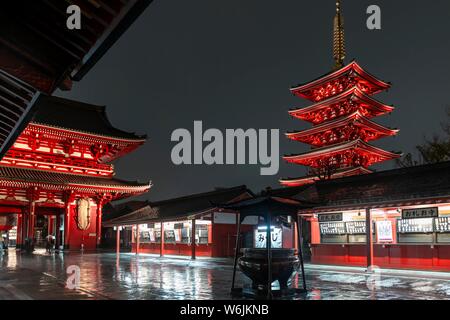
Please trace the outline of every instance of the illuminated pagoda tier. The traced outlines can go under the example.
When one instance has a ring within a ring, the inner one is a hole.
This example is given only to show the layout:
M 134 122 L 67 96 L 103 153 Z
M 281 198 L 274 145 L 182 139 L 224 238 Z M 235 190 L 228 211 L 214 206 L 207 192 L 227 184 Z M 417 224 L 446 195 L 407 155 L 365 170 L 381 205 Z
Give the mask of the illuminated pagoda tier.
M 388 128 L 374 122 L 373 118 L 392 112 L 394 107 L 381 103 L 372 96 L 389 88 L 390 84 L 378 79 L 366 71 L 354 61 L 344 66 L 345 54 L 343 20 L 340 8 L 340 1 L 338 1 L 334 23 L 334 47 L 335 70 L 311 82 L 291 88 L 291 92 L 295 95 L 313 102 L 309 107 L 292 109 L 288 112 L 292 117 L 312 123 L 312 127 L 306 130 L 286 133 L 287 138 L 310 145 L 312 149 L 308 152 L 301 154 L 283 156 L 284 161 L 310 167 L 310 174 L 304 177 L 281 179 L 280 184 L 287 186 L 299 186 L 312 183 L 315 181 L 371 173 L 370 166 L 377 163 L 397 158 L 402 154 L 386 151 L 367 143 L 381 138 L 396 135 L 399 130 Z
M 14 225 L 17 229 L 17 247 L 23 248 L 26 239 L 33 239 L 37 245 L 46 234 L 55 235 L 57 246 L 62 245 L 67 249 L 95 249 L 101 241 L 102 209 L 107 202 L 141 194 L 149 190 L 152 184 L 127 181 L 115 178 L 115 171 L 111 162 L 139 147 L 146 141 L 146 137 L 123 131 L 113 127 L 106 116 L 105 107 L 92 105 L 60 98 L 42 95 L 31 120 L 0 162 L 0 217 L 10 222 L 2 228 L 10 229 Z

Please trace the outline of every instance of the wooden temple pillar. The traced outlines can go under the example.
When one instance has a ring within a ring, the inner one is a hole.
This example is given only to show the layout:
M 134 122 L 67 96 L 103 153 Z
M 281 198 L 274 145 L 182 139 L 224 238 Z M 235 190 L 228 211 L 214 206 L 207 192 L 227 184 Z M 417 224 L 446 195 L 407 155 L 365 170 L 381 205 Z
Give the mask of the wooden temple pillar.
M 61 213 L 59 209 L 58 212 L 56 216 L 55 233 L 55 251 L 59 252 L 58 251 L 60 250 L 61 242 L 61 233 L 60 229 L 61 225 Z
M 192 219 L 191 222 L 191 259 L 195 260 L 196 258 L 196 236 L 195 238 L 196 232 L 196 228 L 195 223 L 196 225 L 196 219 Z
M 64 212 L 64 243 L 63 245 L 65 250 L 70 248 L 70 237 L 71 217 L 71 209 L 70 204 L 66 204 Z
M 371 211 L 368 207 L 366 210 L 366 243 L 367 263 L 367 268 L 370 269 L 373 265 L 373 236 Z
M 64 249 L 70 249 L 70 240 L 71 232 L 70 232 L 72 221 L 73 218 L 71 213 L 72 209 L 71 204 L 75 199 L 74 192 L 71 190 L 65 194 L 64 218 Z
M 102 229 L 102 216 L 103 202 L 104 202 L 103 198 L 99 198 L 97 201 L 96 220 L 96 246 L 99 247 L 101 243 Z
M 116 253 L 119 257 L 120 251 L 120 226 L 117 226 L 116 229 Z
M 27 237 L 28 239 L 32 239 L 34 244 L 34 240 L 35 222 L 35 205 L 34 201 L 31 201 L 27 209 L 28 218 Z
M 27 189 L 27 194 L 28 204 L 25 209 L 26 210 L 27 222 L 27 229 L 26 231 L 24 241 L 26 237 L 27 238 L 31 240 L 33 244 L 34 242 L 34 238 L 35 216 L 35 201 L 39 199 L 39 192 L 37 187 L 31 187 Z
M 54 217 L 52 215 L 48 215 L 47 218 L 47 233 L 48 235 L 52 235 L 54 231 Z
M 164 222 L 159 223 L 161 224 L 161 227 L 160 231 L 161 229 L 160 246 L 160 257 L 163 257 L 164 255 L 164 239 L 165 241 L 164 232 Z
M 138 223 L 136 226 L 136 254 L 139 254 L 140 240 L 139 225 Z
M 21 212 L 17 215 L 17 233 L 16 244 L 16 248 L 19 249 L 23 248 L 23 241 L 25 233 L 26 226 L 25 225 L 25 212 L 24 208 L 21 208 Z

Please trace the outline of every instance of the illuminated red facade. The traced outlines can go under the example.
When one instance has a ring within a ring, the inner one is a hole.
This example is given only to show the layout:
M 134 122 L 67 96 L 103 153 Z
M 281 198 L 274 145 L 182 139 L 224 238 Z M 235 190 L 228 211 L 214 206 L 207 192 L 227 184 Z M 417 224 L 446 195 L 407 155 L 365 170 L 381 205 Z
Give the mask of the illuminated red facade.
M 374 164 L 399 157 L 400 154 L 386 151 L 369 144 L 370 141 L 397 134 L 398 130 L 387 128 L 374 122 L 373 118 L 392 112 L 394 108 L 377 101 L 372 96 L 389 88 L 390 84 L 380 80 L 364 70 L 354 61 L 346 65 L 343 64 L 345 56 L 343 21 L 340 10 L 340 3 L 338 0 L 335 21 L 334 44 L 334 55 L 336 62 L 336 67 L 334 71 L 308 83 L 291 88 L 291 92 L 296 96 L 306 99 L 314 103 L 308 107 L 290 110 L 289 114 L 295 118 L 310 122 L 314 127 L 302 131 L 290 132 L 285 135 L 290 139 L 308 144 L 313 148 L 309 152 L 282 157 L 288 162 L 310 167 L 310 175 L 300 178 L 290 178 L 280 180 L 281 184 L 287 186 L 298 186 L 312 183 L 319 179 L 329 179 L 373 172 L 368 168 Z
M 145 137 L 115 129 L 106 117 L 105 108 L 54 97 L 41 97 L 38 109 L 30 122 L 0 162 L 0 215 L 3 221 L 1 229 L 17 228 L 17 247 L 23 247 L 26 238 L 33 239 L 37 245 L 47 235 L 55 235 L 57 247 L 64 245 L 65 249 L 94 249 L 100 243 L 103 206 L 110 201 L 144 193 L 149 190 L 151 184 L 124 181 L 114 178 L 114 168 L 111 162 L 137 148 L 145 142 Z

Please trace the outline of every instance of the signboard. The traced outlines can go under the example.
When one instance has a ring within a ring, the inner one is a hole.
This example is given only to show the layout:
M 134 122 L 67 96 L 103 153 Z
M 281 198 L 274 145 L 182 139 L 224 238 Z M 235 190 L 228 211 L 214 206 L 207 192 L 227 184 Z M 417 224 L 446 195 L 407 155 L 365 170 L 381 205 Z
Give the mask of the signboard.
M 393 240 L 393 231 L 392 222 L 388 220 L 386 221 L 377 221 L 376 224 L 377 239 L 381 242 L 392 242 Z
M 182 229 L 183 224 L 181 222 L 181 228 L 177 228 L 178 229 L 174 230 L 175 240 L 176 242 L 180 242 L 181 240 L 181 233 L 180 229 Z
M 175 223 L 174 225 L 174 229 L 183 229 L 183 225 L 184 227 L 183 223 Z
M 267 231 L 264 229 L 259 228 L 261 229 L 255 229 L 254 238 L 254 247 L 257 248 L 266 248 L 266 239 Z M 282 229 L 276 227 L 271 229 L 271 248 L 282 248 Z
M 150 229 L 155 228 L 155 223 L 148 223 L 147 225 L 147 229 L 148 228 Z
M 434 231 L 433 224 L 433 220 L 435 219 L 429 218 L 417 218 L 415 219 L 401 219 L 397 221 L 397 228 L 399 233 L 431 233 Z
M 327 223 L 321 223 L 319 224 L 320 230 L 320 234 L 323 235 L 342 235 L 346 234 L 346 230 L 345 223 L 343 222 L 329 222 Z
M 402 212 L 402 219 L 406 219 L 425 218 L 429 218 L 438 217 L 438 212 L 439 212 L 437 207 L 433 207 L 431 208 L 427 208 L 407 209 L 403 209 Z
M 214 223 L 217 224 L 236 224 L 236 214 L 233 213 L 217 212 L 215 213 L 214 214 Z M 241 225 L 257 225 L 258 223 L 258 216 L 248 216 L 242 221 Z
M 450 218 L 448 217 L 440 217 L 436 219 L 435 220 L 435 227 L 436 231 L 441 232 L 450 232 Z
M 17 238 L 17 227 L 13 227 L 12 229 L 8 231 L 8 236 L 9 240 L 16 240 Z
M 155 233 L 153 229 L 152 228 L 149 232 L 150 237 L 150 241 L 153 242 L 157 241 L 156 240 L 155 237 Z
M 347 234 L 355 235 L 360 234 L 366 234 L 366 222 L 364 221 L 350 221 L 345 223 L 346 227 L 346 230 Z
M 330 213 L 328 214 L 319 214 L 318 216 L 319 222 L 334 222 L 343 221 L 343 213 Z
M 175 239 L 175 234 L 174 230 L 165 230 L 165 241 L 174 241 Z

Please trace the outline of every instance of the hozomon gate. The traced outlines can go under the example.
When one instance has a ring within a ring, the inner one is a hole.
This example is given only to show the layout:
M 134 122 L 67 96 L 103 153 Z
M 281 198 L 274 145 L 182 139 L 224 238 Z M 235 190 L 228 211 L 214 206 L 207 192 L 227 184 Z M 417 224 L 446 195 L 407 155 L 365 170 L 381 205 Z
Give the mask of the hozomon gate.
M 5 231 L 17 227 L 17 248 L 24 248 L 25 239 L 33 239 L 38 246 L 48 233 L 56 236 L 56 248 L 73 249 L 95 249 L 100 242 L 101 236 L 102 208 L 107 202 L 143 193 L 149 190 L 152 184 L 125 181 L 116 179 L 112 161 L 134 150 L 145 142 L 146 137 L 122 131 L 113 127 L 107 118 L 104 107 L 87 104 L 55 97 L 42 96 L 36 111 L 32 119 L 0 162 L 0 228 Z

